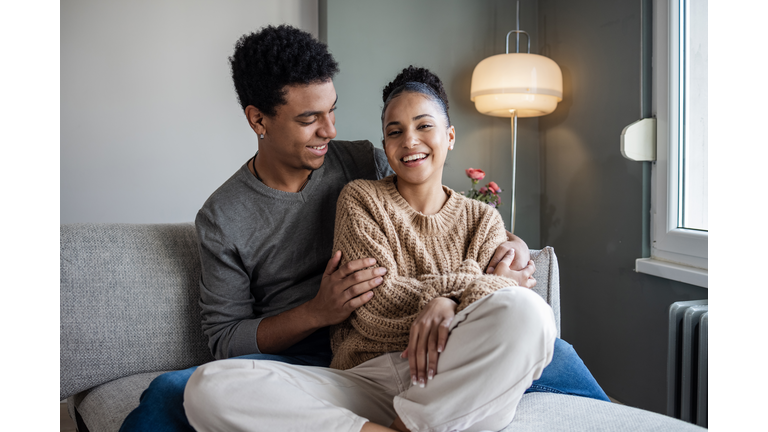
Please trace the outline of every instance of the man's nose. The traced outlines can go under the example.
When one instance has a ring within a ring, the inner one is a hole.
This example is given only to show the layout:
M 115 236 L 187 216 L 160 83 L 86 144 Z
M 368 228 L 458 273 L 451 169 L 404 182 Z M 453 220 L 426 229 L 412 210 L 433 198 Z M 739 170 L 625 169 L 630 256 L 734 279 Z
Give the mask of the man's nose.
M 331 114 L 331 116 L 326 116 L 320 121 L 322 122 L 317 132 L 317 135 L 323 138 L 330 139 L 334 139 L 337 133 L 334 123 L 334 118 Z

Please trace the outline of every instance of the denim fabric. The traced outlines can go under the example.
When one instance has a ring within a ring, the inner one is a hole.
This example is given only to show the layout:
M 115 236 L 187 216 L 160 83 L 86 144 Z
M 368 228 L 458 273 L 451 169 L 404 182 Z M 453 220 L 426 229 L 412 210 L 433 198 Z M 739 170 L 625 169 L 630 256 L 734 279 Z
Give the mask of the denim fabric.
M 121 432 L 143 431 L 162 432 L 178 432 L 185 431 L 194 432 L 185 415 L 183 404 L 183 397 L 186 384 L 192 374 L 198 366 L 187 369 L 169 372 L 159 376 L 152 381 L 147 389 L 141 394 L 139 406 L 128 415 L 120 428 Z M 271 360 L 298 365 L 319 366 L 328 367 L 332 356 L 327 328 L 317 332 L 311 336 L 278 355 L 266 354 L 252 354 L 234 358 L 240 359 Z M 302 354 L 308 352 L 313 354 Z
M 555 348 L 552 362 L 545 368 L 540 378 L 534 381 L 526 393 L 539 392 L 545 392 L 580 396 L 605 401 L 610 400 L 598 384 L 581 359 L 570 344 L 558 338 L 555 342 Z
M 125 420 L 120 430 L 121 432 L 142 431 L 171 432 L 194 431 L 187 420 L 183 405 L 183 395 L 186 384 L 196 367 L 184 370 L 169 372 L 157 377 L 141 395 L 140 404 Z M 525 393 L 544 392 L 581 396 L 606 401 L 610 400 L 595 380 L 571 345 L 558 338 L 555 342 L 553 360 L 544 370 L 541 376 Z M 319 332 L 279 355 L 261 354 L 254 354 L 236 357 L 242 359 L 272 360 L 292 364 L 328 367 L 331 357 L 327 332 Z M 311 355 L 303 354 L 308 352 L 316 353 Z

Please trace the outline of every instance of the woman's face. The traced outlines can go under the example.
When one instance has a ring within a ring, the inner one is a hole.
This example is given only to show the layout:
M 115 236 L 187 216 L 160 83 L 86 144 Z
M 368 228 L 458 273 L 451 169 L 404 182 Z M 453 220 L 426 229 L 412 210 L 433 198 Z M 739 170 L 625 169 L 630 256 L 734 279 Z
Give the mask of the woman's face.
M 442 110 L 439 105 L 421 93 L 405 92 L 391 101 L 385 112 L 383 121 L 384 149 L 390 165 L 398 177 L 398 185 L 416 185 L 431 184 L 442 185 L 442 171 L 448 150 L 452 148 L 455 140 L 455 131 L 453 126 L 448 126 Z

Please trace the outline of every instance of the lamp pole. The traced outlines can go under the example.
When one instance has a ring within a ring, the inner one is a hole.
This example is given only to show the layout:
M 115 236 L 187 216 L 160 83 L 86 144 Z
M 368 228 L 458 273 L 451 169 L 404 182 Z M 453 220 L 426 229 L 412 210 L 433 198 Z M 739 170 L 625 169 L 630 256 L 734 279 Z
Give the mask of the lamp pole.
M 516 211 L 516 201 L 515 197 L 516 185 L 516 158 L 517 124 L 517 109 L 510 109 L 511 119 L 512 160 L 512 178 L 511 201 L 511 209 L 510 232 L 514 234 Z

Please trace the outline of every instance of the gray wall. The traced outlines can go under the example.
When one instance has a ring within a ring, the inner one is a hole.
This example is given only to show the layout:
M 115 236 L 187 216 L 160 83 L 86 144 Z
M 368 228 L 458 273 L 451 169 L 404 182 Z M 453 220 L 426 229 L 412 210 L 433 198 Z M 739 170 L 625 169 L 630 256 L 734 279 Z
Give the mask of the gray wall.
M 623 127 L 640 118 L 640 1 L 588 0 L 540 0 L 521 2 L 522 28 L 533 35 L 532 51 L 552 57 L 563 70 L 565 98 L 553 114 L 536 119 L 520 119 L 519 213 L 516 231 L 533 247 L 554 246 L 561 266 L 563 338 L 573 344 L 606 392 L 623 403 L 663 413 L 666 405 L 667 310 L 672 301 L 707 298 L 708 290 L 634 272 L 634 260 L 642 256 L 642 165 L 622 158 L 618 142 Z M 380 140 L 381 88 L 409 63 L 430 68 L 444 80 L 451 103 L 451 117 L 457 129 L 457 146 L 447 161 L 444 183 L 457 190 L 467 189 L 463 169 L 470 166 L 483 169 L 504 188 L 510 181 L 509 120 L 480 115 L 469 100 L 469 82 L 473 68 L 481 59 L 504 51 L 504 34 L 515 27 L 514 1 L 449 1 L 391 2 L 330 0 L 320 2 L 321 14 L 327 13 L 326 33 L 330 49 L 341 63 L 341 73 L 335 82 L 340 98 L 337 123 L 340 138 Z
M 339 99 L 336 124 L 339 139 L 367 139 L 380 146 L 382 137 L 380 119 L 382 103 L 381 91 L 403 68 L 412 65 L 425 67 L 436 73 L 444 83 L 449 98 L 451 120 L 456 128 L 457 138 L 455 149 L 449 154 L 444 173 L 444 184 L 459 192 L 469 190 L 470 182 L 463 172 L 468 167 L 483 169 L 487 175 L 485 181 L 496 181 L 503 190 L 501 213 L 509 229 L 511 174 L 511 129 L 509 119 L 491 117 L 480 114 L 469 99 L 471 74 L 476 64 L 488 56 L 504 53 L 506 33 L 516 27 L 514 1 L 424 0 L 416 2 L 405 0 L 380 1 L 328 0 L 320 3 L 320 17 L 327 17 L 327 22 L 321 24 L 321 34 L 325 34 L 330 49 L 340 65 L 341 71 L 335 81 Z M 535 248 L 539 247 L 539 178 L 538 119 L 520 119 L 519 123 L 518 146 L 517 196 L 518 208 L 515 232 Z M 521 28 L 533 36 L 532 47 L 536 47 L 537 6 L 535 1 L 521 1 Z
M 554 113 L 539 120 L 541 152 L 541 243 L 555 247 L 561 266 L 563 338 L 572 344 L 608 394 L 629 405 L 664 413 L 666 405 L 667 310 L 673 301 L 708 298 L 706 289 L 634 272 L 634 260 L 642 255 L 642 165 L 620 156 L 619 139 L 623 127 L 640 118 L 640 1 L 588 0 L 539 0 L 539 40 L 541 51 L 559 64 L 564 75 L 564 100 Z
M 106 2 L 94 0 L 68 0 L 61 3 L 61 135 L 60 222 L 131 222 L 135 223 L 192 221 L 206 198 L 256 151 L 257 141 L 238 104 L 229 73 L 228 59 L 238 38 L 268 24 L 289 23 L 318 35 L 317 0 L 234 0 L 207 2 L 178 0 Z

